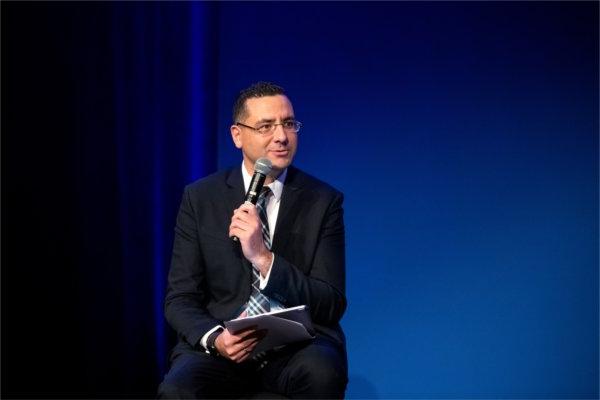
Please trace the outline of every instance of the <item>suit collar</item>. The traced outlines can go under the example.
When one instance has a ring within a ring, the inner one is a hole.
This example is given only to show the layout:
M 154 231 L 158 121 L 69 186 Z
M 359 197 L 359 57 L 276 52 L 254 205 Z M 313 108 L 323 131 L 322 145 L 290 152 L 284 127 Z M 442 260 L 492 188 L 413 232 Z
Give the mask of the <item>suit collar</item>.
M 231 188 L 238 188 L 243 191 L 243 179 L 241 174 L 241 170 L 238 168 L 232 168 L 226 171 L 226 184 Z

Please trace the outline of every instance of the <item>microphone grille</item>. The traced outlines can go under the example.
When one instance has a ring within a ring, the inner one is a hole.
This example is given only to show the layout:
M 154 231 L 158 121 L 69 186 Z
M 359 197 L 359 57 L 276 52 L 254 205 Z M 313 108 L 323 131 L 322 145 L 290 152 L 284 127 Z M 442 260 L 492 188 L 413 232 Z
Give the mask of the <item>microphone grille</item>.
M 272 164 L 270 160 L 267 158 L 259 158 L 256 162 L 254 167 L 255 171 L 263 175 L 268 175 L 272 168 Z

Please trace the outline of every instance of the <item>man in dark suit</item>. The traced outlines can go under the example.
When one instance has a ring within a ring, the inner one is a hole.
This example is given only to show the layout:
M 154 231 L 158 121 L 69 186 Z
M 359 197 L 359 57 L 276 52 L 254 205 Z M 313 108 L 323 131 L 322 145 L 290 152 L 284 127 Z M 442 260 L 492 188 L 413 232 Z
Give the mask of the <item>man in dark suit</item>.
M 249 396 L 254 391 L 267 391 L 293 398 L 343 398 L 347 381 L 347 366 L 344 336 L 339 324 L 346 307 L 345 288 L 345 240 L 342 203 L 343 195 L 332 187 L 291 166 L 297 147 L 298 131 L 302 125 L 296 120 L 292 104 L 281 87 L 261 81 L 240 93 L 234 107 L 231 135 L 235 146 L 242 151 L 243 165 L 204 178 L 186 187 L 177 220 L 173 253 L 165 305 L 166 318 L 180 338 L 171 355 L 171 368 L 160 385 L 158 395 L 162 398 L 205 398 Z M 248 356 L 264 333 L 253 329 L 233 333 L 223 327 L 223 322 L 247 314 L 250 296 L 264 296 L 267 311 L 307 304 L 316 332 L 316 339 L 289 345 L 254 358 Z M 256 160 L 267 156 L 273 167 L 264 184 L 269 188 L 261 206 L 264 210 L 262 218 L 254 205 L 243 203 Z

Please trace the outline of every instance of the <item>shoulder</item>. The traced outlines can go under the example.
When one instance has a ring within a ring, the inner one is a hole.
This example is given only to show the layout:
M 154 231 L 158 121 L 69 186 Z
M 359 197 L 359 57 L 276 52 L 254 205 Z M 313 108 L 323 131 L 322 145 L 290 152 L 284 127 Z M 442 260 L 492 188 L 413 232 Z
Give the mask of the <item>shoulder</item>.
M 343 198 L 343 193 L 328 183 L 321 180 L 295 167 L 291 166 L 288 169 L 288 175 L 286 179 L 286 185 L 290 185 L 297 188 L 310 191 L 316 194 L 320 197 L 333 198 Z
M 237 180 L 242 180 L 241 175 L 240 168 L 233 167 L 227 169 L 221 170 L 206 176 L 186 185 L 185 192 L 193 196 L 208 194 L 217 194 L 221 192 Z

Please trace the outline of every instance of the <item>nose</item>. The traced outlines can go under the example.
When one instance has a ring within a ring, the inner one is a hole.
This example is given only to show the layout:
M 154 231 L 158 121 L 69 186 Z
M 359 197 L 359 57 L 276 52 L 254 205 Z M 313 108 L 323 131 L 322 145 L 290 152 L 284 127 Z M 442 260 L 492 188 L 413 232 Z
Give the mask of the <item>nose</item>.
M 287 143 L 288 139 L 288 135 L 285 131 L 283 127 L 283 124 L 278 124 L 275 126 L 275 130 L 273 134 L 273 139 L 275 142 L 286 143 Z

